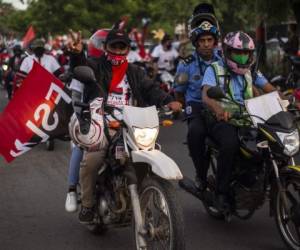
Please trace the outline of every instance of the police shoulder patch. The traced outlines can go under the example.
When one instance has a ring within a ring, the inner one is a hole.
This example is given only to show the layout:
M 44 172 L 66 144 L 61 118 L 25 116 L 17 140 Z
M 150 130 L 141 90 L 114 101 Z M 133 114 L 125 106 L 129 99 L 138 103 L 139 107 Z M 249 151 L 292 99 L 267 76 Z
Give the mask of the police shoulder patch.
M 195 57 L 192 55 L 189 56 L 183 59 L 183 64 L 186 65 L 190 64 L 191 63 L 195 60 Z

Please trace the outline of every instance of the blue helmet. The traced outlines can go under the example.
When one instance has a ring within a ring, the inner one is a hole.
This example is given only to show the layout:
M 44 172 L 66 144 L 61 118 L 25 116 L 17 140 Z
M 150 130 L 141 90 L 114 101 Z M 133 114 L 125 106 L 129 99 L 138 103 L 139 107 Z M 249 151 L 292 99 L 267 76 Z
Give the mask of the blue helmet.
M 217 42 L 217 39 L 218 41 L 220 35 L 218 22 L 217 21 L 214 15 L 209 13 L 200 13 L 202 14 L 193 15 L 189 21 L 189 37 L 193 45 L 195 46 L 197 40 L 198 40 L 199 36 L 206 34 L 210 34 L 214 36 Z

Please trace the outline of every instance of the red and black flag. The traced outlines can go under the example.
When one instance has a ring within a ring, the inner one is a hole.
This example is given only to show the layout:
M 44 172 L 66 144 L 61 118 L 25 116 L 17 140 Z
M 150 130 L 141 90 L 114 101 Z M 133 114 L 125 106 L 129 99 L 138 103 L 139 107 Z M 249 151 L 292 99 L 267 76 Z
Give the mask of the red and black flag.
M 10 163 L 14 158 L 23 154 L 39 143 L 44 142 L 51 138 L 57 138 L 68 133 L 68 124 L 73 111 L 71 101 L 70 92 L 62 82 L 36 62 L 34 62 L 33 68 L 23 82 L 21 87 L 16 93 L 5 109 L 0 115 L 0 154 Z

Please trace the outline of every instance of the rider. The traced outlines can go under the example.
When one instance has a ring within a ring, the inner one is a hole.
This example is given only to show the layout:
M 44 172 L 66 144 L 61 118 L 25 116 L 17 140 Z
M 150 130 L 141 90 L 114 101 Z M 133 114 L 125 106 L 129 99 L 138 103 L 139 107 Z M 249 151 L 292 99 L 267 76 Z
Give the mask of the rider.
M 45 53 L 45 42 L 41 39 L 37 39 L 32 42 L 32 43 L 30 47 L 33 52 L 33 55 L 30 55 L 25 58 L 22 62 L 18 73 L 17 74 L 18 79 L 15 88 L 19 88 L 22 80 L 24 79 L 31 70 L 33 66 L 33 62 L 35 61 L 37 62 L 47 70 L 51 73 L 58 77 L 62 72 L 61 66 L 59 64 L 56 59 L 52 56 Z
M 223 43 L 224 61 L 215 62 L 210 65 L 205 72 L 203 79 L 203 85 L 202 97 L 204 102 L 216 117 L 216 120 L 212 120 L 209 126 L 210 130 L 209 133 L 219 147 L 219 155 L 217 159 L 217 184 L 215 205 L 221 211 L 229 209 L 228 196 L 230 180 L 233 169 L 235 156 L 239 148 L 238 136 L 236 126 L 239 121 L 230 118 L 232 114 L 240 110 L 238 106 L 231 103 L 223 101 L 219 102 L 207 96 L 207 90 L 211 87 L 216 86 L 220 86 L 223 90 L 228 98 L 242 104 L 244 100 L 253 97 L 253 91 L 256 86 L 266 92 L 274 91 L 275 89 L 259 71 L 251 73 L 250 68 L 254 61 L 254 55 L 255 46 L 252 37 L 241 31 L 231 32 L 226 35 Z
M 183 103 L 185 103 L 188 127 L 187 141 L 190 155 L 193 161 L 196 172 L 196 176 L 195 180 L 197 188 L 202 191 L 206 188 L 206 178 L 208 166 L 208 160 L 205 156 L 205 139 L 207 135 L 207 130 L 205 122 L 204 111 L 201 95 L 201 89 L 204 72 L 211 63 L 216 61 L 221 60 L 220 51 L 216 48 L 218 43 L 219 35 L 219 31 L 217 21 L 213 14 L 205 13 L 198 14 L 194 12 L 190 20 L 190 29 L 189 37 L 195 49 L 194 53 L 178 64 L 175 80 L 175 97 Z M 187 78 L 187 82 L 183 84 L 176 82 L 181 74 L 186 74 Z
M 22 62 L 25 57 L 21 45 L 17 44 L 13 46 L 13 56 L 9 59 L 8 66 L 8 74 L 6 75 L 5 82 L 7 90 L 8 95 L 8 99 L 11 99 L 12 95 L 13 85 L 13 83 L 15 79 L 15 75 L 18 71 Z
M 161 44 L 156 46 L 152 52 L 151 55 L 155 73 L 156 76 L 158 81 L 160 78 L 160 74 L 161 74 L 165 71 L 167 71 L 172 74 L 175 72 L 176 68 L 176 61 L 179 55 L 177 51 L 172 45 L 173 40 L 170 35 L 166 34 L 165 34 L 161 42 Z
M 179 102 L 173 101 L 172 97 L 160 90 L 158 85 L 147 77 L 142 69 L 132 64 L 128 63 L 126 58 L 130 48 L 130 40 L 126 32 L 114 29 L 108 33 L 105 43 L 105 54 L 96 60 L 86 60 L 82 52 L 82 44 L 80 35 L 74 36 L 69 48 L 74 52 L 72 59 L 75 65 L 88 65 L 93 69 L 98 83 L 94 90 L 89 92 L 94 96 L 85 96 L 90 100 L 102 94 L 107 104 L 114 106 L 132 105 L 139 106 L 155 105 L 157 106 L 166 105 L 174 111 L 180 111 L 182 106 Z M 95 184 L 95 178 L 97 174 L 97 170 L 103 162 L 108 144 L 107 138 L 105 138 L 99 151 L 95 152 L 89 152 L 85 151 L 81 165 L 80 179 L 81 185 L 82 205 L 79 217 L 80 222 L 85 223 L 90 223 L 94 218 L 93 208 L 94 204 L 93 199 L 93 192 Z

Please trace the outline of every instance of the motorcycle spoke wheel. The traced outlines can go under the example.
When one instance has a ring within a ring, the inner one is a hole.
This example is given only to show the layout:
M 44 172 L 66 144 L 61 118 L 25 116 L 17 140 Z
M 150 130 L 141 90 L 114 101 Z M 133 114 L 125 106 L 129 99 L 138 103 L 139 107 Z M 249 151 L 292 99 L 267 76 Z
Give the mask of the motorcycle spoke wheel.
M 300 181 L 300 179 L 296 178 L 290 178 L 286 180 L 284 186 L 284 190 L 286 197 L 287 204 L 285 208 L 283 201 L 279 193 L 277 193 L 276 204 L 276 213 L 275 220 L 281 236 L 284 241 L 289 248 L 290 249 L 300 249 L 300 212 L 298 212 L 300 207 L 300 194 L 298 188 Z
M 169 249 L 168 247 L 170 244 L 170 231 L 169 210 L 163 196 L 160 191 L 153 188 L 148 188 L 150 189 L 145 190 L 145 195 L 142 200 L 142 209 L 144 209 L 147 216 L 145 216 L 145 225 L 148 225 L 150 233 L 150 237 L 147 237 L 147 243 L 148 249 L 158 250 L 159 249 Z M 161 229 L 167 229 L 165 231 Z
M 142 217 L 147 233 L 144 237 L 147 245 L 146 250 L 185 250 L 184 239 L 183 217 L 181 208 L 177 200 L 174 186 L 169 182 L 159 178 L 153 178 L 146 180 L 140 193 L 140 201 Z M 135 229 L 135 238 L 137 249 L 141 249 L 138 242 L 137 237 L 138 232 Z

